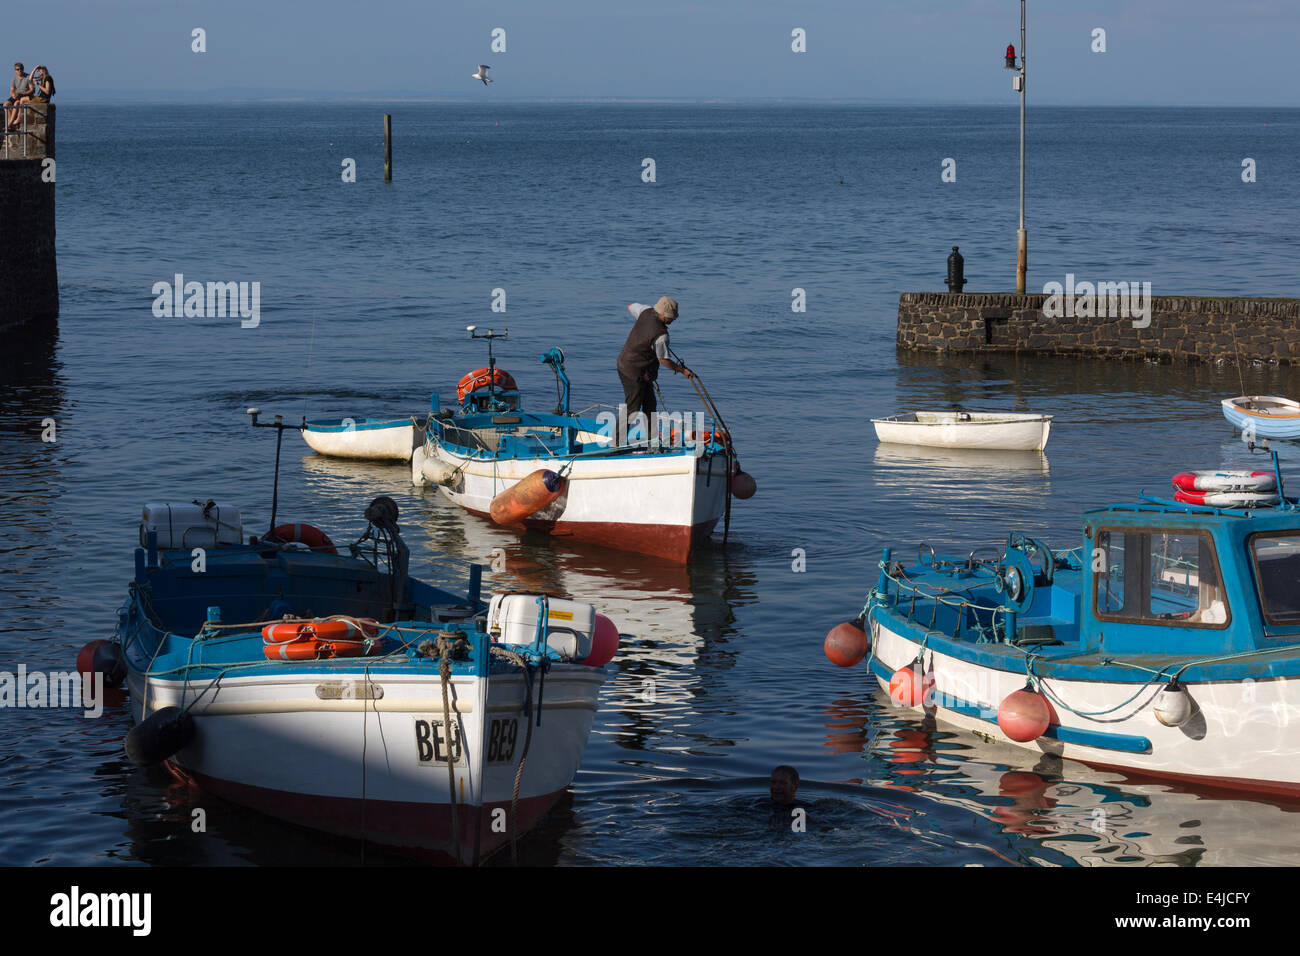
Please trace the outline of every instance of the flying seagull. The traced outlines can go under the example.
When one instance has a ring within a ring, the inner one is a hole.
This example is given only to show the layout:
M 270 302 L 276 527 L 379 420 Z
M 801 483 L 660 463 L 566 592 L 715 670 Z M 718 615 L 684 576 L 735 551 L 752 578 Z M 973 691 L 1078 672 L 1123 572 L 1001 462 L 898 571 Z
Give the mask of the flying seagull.
M 489 66 L 480 64 L 478 67 L 478 72 L 471 75 L 471 78 L 478 79 L 482 81 L 484 85 L 494 81 L 491 78 L 487 76 Z

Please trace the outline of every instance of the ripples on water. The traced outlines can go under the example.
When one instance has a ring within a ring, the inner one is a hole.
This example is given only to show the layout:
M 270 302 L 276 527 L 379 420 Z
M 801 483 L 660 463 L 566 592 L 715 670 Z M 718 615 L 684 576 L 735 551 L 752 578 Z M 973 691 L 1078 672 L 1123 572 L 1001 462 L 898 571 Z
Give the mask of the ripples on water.
M 323 524 L 335 539 L 363 530 L 362 509 L 378 493 L 395 497 L 417 576 L 463 586 L 466 563 L 504 547 L 508 565 L 492 585 L 553 590 L 595 603 L 627 632 L 572 793 L 520 850 L 523 861 L 544 864 L 1147 864 L 1298 863 L 1289 806 L 1175 789 L 982 745 L 894 710 L 861 669 L 838 671 L 820 653 L 825 628 L 860 608 L 884 544 L 908 556 L 920 541 L 956 550 L 997 543 L 1013 525 L 1065 547 L 1077 544 L 1079 511 L 1160 488 L 1181 469 L 1256 464 L 1219 415 L 1218 398 L 1242 392 L 1237 370 L 1018 358 L 948 359 L 894 351 L 897 292 L 940 288 L 948 247 L 961 244 L 973 289 L 1009 288 L 1014 267 L 1015 111 L 680 107 L 397 107 L 396 183 L 380 183 L 381 111 L 354 107 L 162 108 L 149 112 L 66 106 L 60 121 L 59 243 L 63 314 L 58 341 L 0 355 L 0 628 L 0 668 L 66 669 L 84 641 L 108 635 L 130 575 L 139 509 L 147 501 L 212 497 L 240 505 L 250 532 L 269 518 L 273 442 L 247 428 L 246 405 L 294 418 L 418 414 L 484 356 L 463 325 L 510 325 L 498 356 L 533 401 L 549 402 L 553 387 L 535 356 L 556 343 L 566 350 L 577 407 L 618 398 L 613 359 L 627 331 L 624 303 L 673 293 L 683 306 L 672 340 L 718 400 L 760 494 L 735 506 L 730 546 L 708 548 L 688 570 L 598 549 L 514 538 L 409 485 L 406 468 L 329 462 L 288 436 L 280 488 L 281 515 Z M 1263 169 L 1296 153 L 1296 111 L 1045 110 L 1036 111 L 1030 181 L 1031 278 L 1149 278 L 1156 293 L 1286 294 L 1293 283 L 1295 183 L 1275 175 L 1243 188 L 1236 168 L 1244 139 Z M 0 712 L 0 839 L 7 863 L 344 863 L 363 850 L 213 800 L 127 763 L 120 747 L 130 719 L 121 705 L 94 722 L 67 711 Z M 876 444 L 869 417 L 949 406 L 1039 410 L 1057 416 L 1046 454 L 964 455 Z M 262 281 L 262 326 L 251 331 L 225 319 L 154 319 L 151 286 L 179 271 L 189 279 Z M 767 774 L 780 762 L 799 767 L 806 833 L 766 798 Z M 1298 393 L 1291 370 L 1245 368 L 1246 392 Z M 695 407 L 682 381 L 664 382 L 668 407 Z M 344 187 L 337 178 L 342 157 L 358 158 L 360 182 Z M 657 156 L 659 182 L 640 183 L 640 159 Z M 959 183 L 940 184 L 939 162 L 958 158 Z M 487 311 L 495 287 L 508 289 L 507 316 Z M 208 809 L 208 833 L 190 833 L 190 810 Z M 57 419 L 58 443 L 39 441 L 44 417 Z M 789 311 L 794 287 L 807 290 L 808 313 Z

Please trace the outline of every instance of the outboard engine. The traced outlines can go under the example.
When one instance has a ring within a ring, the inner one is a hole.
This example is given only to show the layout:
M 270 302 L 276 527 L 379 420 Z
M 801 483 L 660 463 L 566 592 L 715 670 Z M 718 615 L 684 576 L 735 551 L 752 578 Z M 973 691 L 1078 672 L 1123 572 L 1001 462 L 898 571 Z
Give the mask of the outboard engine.
M 393 499 L 387 496 L 380 496 L 373 500 L 364 512 L 364 516 L 369 523 L 364 535 L 349 547 L 354 556 L 364 556 L 364 542 L 372 541 L 371 553 L 376 567 L 381 549 L 389 568 L 390 586 L 390 598 L 395 620 L 407 615 L 414 607 L 406 601 L 409 561 L 409 549 L 401 538 L 397 521 L 399 510 Z

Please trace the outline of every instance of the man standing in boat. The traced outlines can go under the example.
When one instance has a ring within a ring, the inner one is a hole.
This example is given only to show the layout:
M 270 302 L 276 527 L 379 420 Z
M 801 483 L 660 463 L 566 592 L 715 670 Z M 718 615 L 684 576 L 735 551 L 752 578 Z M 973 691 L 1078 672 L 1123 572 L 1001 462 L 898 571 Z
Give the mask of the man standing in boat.
M 657 409 L 655 386 L 660 365 L 692 378 L 691 370 L 670 358 L 668 327 L 678 316 L 677 301 L 664 295 L 653 308 L 634 302 L 627 307 L 636 321 L 617 360 L 617 370 L 625 392 L 626 408 L 629 415 L 641 411 L 648 417 L 653 415 Z

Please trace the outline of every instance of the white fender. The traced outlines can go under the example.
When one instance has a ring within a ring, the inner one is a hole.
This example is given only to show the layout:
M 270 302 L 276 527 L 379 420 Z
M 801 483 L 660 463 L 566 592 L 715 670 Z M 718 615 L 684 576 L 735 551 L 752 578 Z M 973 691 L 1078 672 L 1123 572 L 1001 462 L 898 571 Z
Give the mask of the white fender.
M 427 487 L 428 481 L 423 472 L 423 466 L 427 458 L 427 454 L 424 447 L 421 445 L 415 447 L 412 452 L 411 459 L 411 472 L 412 482 L 415 487 L 420 488 Z
M 435 456 L 422 455 L 420 468 L 423 477 L 429 482 L 445 487 L 455 485 L 457 478 L 457 471 L 456 467 Z

